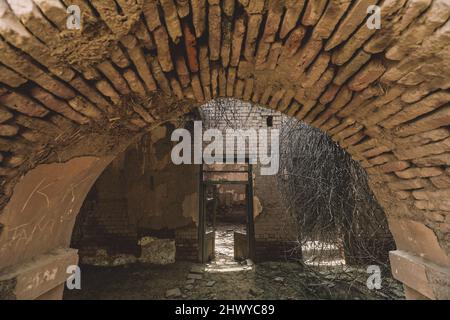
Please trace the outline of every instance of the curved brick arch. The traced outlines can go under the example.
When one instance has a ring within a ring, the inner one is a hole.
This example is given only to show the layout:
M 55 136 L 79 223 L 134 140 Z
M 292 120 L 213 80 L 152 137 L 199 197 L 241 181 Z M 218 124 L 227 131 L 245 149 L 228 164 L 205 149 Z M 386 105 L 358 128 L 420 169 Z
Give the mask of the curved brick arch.
M 450 4 L 445 0 L 274 1 L 250 0 L 179 0 L 93 1 L 0 0 L 0 166 L 3 212 L 0 217 L 0 267 L 19 265 L 30 258 L 68 244 L 63 241 L 46 241 L 33 236 L 38 233 L 48 238 L 50 229 L 55 238 L 66 239 L 71 230 L 70 224 L 57 224 L 66 210 L 77 211 L 91 182 L 109 160 L 135 136 L 168 119 L 176 118 L 198 104 L 222 95 L 254 102 L 286 113 L 324 130 L 368 171 L 372 188 L 386 213 L 399 250 L 391 255 L 394 275 L 406 284 L 408 297 L 450 298 L 450 195 L 449 80 Z M 68 30 L 66 5 L 77 4 L 82 12 L 82 30 Z M 377 3 L 381 8 L 381 29 L 369 29 L 365 24 L 367 6 Z M 78 196 L 69 198 L 75 185 L 80 187 Z M 46 191 L 53 188 L 55 197 L 53 202 Z M 55 214 L 53 222 L 44 222 L 50 213 Z

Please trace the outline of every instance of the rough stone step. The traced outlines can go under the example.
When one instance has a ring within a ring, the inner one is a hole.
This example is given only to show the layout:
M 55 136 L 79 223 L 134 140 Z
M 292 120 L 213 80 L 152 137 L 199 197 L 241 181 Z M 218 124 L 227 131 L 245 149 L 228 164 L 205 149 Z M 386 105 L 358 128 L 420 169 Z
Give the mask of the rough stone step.
M 179 288 L 173 288 L 175 289 L 171 289 L 167 290 L 165 294 L 166 298 L 173 298 L 180 297 L 182 294 Z
M 215 285 L 216 281 L 208 281 L 206 284 L 207 287 L 213 287 Z
M 200 280 L 204 277 L 200 274 L 196 274 L 191 273 L 186 277 L 189 279 Z
M 194 266 L 192 266 L 190 270 L 190 273 L 199 274 L 203 274 L 204 272 L 204 266 L 196 265 Z

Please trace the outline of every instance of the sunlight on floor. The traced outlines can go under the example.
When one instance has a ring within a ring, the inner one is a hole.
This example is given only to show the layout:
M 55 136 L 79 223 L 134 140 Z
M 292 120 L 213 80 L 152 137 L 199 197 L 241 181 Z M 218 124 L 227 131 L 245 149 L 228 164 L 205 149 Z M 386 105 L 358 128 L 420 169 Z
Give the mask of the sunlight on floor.
M 233 236 L 235 231 L 245 232 L 245 227 L 246 226 L 232 223 L 225 223 L 223 222 L 217 225 L 216 233 L 215 254 L 215 259 L 206 264 L 204 272 L 215 273 L 239 272 L 253 270 L 254 266 L 253 262 L 248 259 L 241 262 L 236 261 L 234 258 L 234 240 Z

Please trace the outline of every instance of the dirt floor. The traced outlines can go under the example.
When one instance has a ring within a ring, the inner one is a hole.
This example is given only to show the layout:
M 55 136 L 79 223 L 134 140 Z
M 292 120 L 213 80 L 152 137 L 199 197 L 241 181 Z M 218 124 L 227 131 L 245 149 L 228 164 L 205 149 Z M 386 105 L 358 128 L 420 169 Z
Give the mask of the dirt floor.
M 296 300 L 315 299 L 404 299 L 401 284 L 387 277 L 382 279 L 382 288 L 378 290 L 369 290 L 365 284 L 369 275 L 364 271 L 343 266 L 308 267 L 296 262 L 267 262 L 255 264 L 249 260 L 238 262 L 233 260 L 233 232 L 238 226 L 223 224 L 216 232 L 216 259 L 205 265 L 185 262 L 179 262 L 164 266 L 139 264 L 114 267 L 103 267 L 81 266 L 82 274 L 81 290 L 66 290 L 64 299 L 226 299 L 292 299 Z
M 345 277 L 331 271 L 317 273 L 303 270 L 299 264 L 286 262 L 268 262 L 250 266 L 228 261 L 223 263 L 214 262 L 203 266 L 190 263 L 180 262 L 171 265 L 161 266 L 152 266 L 139 264 L 119 267 L 82 267 L 82 290 L 66 290 L 64 299 L 199 299 L 292 299 L 296 300 L 315 299 L 404 299 L 400 284 L 389 279 L 383 281 L 381 290 L 368 290 L 363 279 L 368 277 L 365 273 L 351 272 Z M 359 280 L 354 279 L 355 274 L 360 275 Z

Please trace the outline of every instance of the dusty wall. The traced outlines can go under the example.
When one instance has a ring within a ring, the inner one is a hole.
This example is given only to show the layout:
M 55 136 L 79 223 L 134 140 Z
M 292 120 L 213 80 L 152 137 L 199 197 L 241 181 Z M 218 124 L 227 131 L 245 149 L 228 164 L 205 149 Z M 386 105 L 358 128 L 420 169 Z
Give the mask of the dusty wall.
M 247 209 L 246 190 L 245 185 L 228 185 L 224 184 L 222 185 L 218 185 L 218 192 L 217 196 L 218 200 L 217 217 L 217 222 L 232 222 L 240 224 L 245 224 L 247 220 Z M 232 181 L 233 179 L 228 177 L 233 174 L 224 174 L 225 179 Z
M 80 259 L 82 263 L 113 264 L 133 262 L 143 254 L 140 238 L 148 236 L 164 239 L 175 239 L 175 229 L 197 224 L 199 198 L 198 194 L 199 178 L 198 166 L 192 165 L 174 165 L 169 157 L 173 144 L 170 140 L 170 136 L 174 128 L 170 123 L 154 130 L 151 134 L 145 135 L 138 141 L 130 146 L 127 150 L 116 157 L 100 176 L 87 196 L 78 216 L 72 240 L 72 246 L 79 249 Z M 146 257 L 150 255 L 150 247 L 144 249 Z M 161 250 L 162 247 L 154 246 L 155 250 Z
M 145 229 L 160 230 L 165 228 L 174 229 L 198 222 L 198 211 L 199 167 L 195 165 L 174 165 L 171 160 L 170 155 L 174 143 L 169 140 L 175 126 L 167 125 L 159 137 L 152 135 L 151 145 L 147 147 L 148 157 L 145 151 L 137 149 L 132 150 L 125 161 L 125 170 L 127 174 L 127 189 L 128 211 L 134 213 L 139 228 L 143 233 Z

